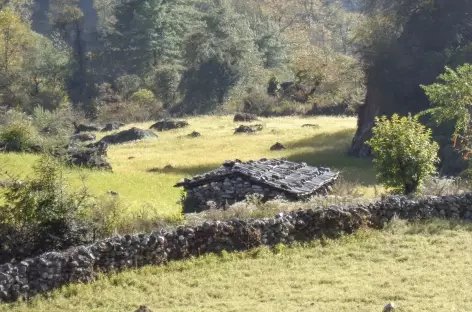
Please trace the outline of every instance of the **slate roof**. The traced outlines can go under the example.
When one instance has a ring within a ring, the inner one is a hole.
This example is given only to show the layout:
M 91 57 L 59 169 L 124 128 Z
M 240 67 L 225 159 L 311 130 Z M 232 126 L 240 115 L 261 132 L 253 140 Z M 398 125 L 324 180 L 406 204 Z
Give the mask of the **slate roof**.
M 198 186 L 221 180 L 231 176 L 240 176 L 247 180 L 298 196 L 306 196 L 312 194 L 321 187 L 336 180 L 340 172 L 333 172 L 329 168 L 308 166 L 304 163 L 291 162 L 284 159 L 262 159 L 257 161 L 242 162 L 238 160 L 232 161 L 227 161 L 219 168 L 201 175 L 197 175 L 190 179 L 185 179 L 176 184 L 174 187 L 184 187 L 188 189 Z

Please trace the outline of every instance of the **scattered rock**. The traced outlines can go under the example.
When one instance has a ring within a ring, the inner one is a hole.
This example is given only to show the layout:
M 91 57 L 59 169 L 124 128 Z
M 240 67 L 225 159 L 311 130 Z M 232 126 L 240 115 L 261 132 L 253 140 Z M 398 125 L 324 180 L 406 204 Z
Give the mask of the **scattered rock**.
M 114 122 L 110 123 L 107 123 L 103 129 L 100 131 L 105 132 L 117 130 L 124 126 L 126 124 L 119 122 Z
M 189 125 L 188 122 L 184 121 L 166 120 L 162 120 L 150 126 L 150 129 L 154 129 L 158 131 L 163 131 L 187 127 Z
M 83 132 L 81 133 L 76 134 L 72 136 L 71 136 L 70 140 L 73 141 L 85 142 L 88 141 L 93 141 L 96 139 L 96 135 L 95 135 L 91 133 Z
M 174 169 L 175 168 L 171 165 L 169 164 L 165 166 L 161 169 L 162 168 L 152 168 L 148 170 L 148 172 L 159 173 L 163 173 L 170 170 Z
M 152 310 L 147 307 L 148 306 L 142 305 L 134 312 L 152 312 Z
M 286 147 L 280 143 L 278 142 L 276 143 L 272 146 L 270 148 L 271 151 L 275 151 L 282 150 L 286 149 Z
M 96 142 L 88 144 L 85 146 L 86 148 L 97 149 L 97 152 L 101 155 L 107 156 L 108 146 L 109 146 L 108 143 L 101 141 L 97 141 L 99 142 Z
M 251 114 L 247 113 L 236 113 L 233 120 L 235 122 L 246 122 L 257 121 L 259 120 L 256 115 Z
M 128 160 L 135 159 L 135 157 L 133 156 L 131 156 L 127 158 L 130 159 Z
M 234 134 L 241 133 L 254 133 L 262 130 L 263 128 L 264 127 L 260 124 L 255 124 L 257 125 L 248 125 L 250 126 L 245 125 L 241 125 L 237 128 L 235 130 Z
M 383 312 L 391 312 L 395 310 L 394 305 L 394 303 L 393 302 L 388 304 L 384 307 Z
M 140 140 L 157 138 L 158 136 L 150 130 L 145 130 L 134 127 L 133 128 L 119 132 L 115 134 L 108 135 L 104 137 L 99 141 L 106 142 L 110 144 L 120 144 L 128 142 Z
M 62 150 L 56 151 L 55 156 L 61 156 L 71 165 L 109 170 L 113 169 L 105 158 L 107 152 L 108 144 L 105 142 L 98 142 L 85 146 L 69 145 L 66 149 Z
M 100 131 L 101 129 L 102 128 L 98 126 L 93 124 L 77 124 L 75 121 L 73 124 L 75 128 L 75 132 L 76 134 L 82 132 L 89 132 Z
M 315 129 L 319 129 L 320 127 L 319 125 L 315 124 L 305 124 L 301 126 L 304 127 L 310 127 Z
M 118 196 L 119 194 L 117 192 L 109 190 L 108 192 L 107 190 L 107 194 L 108 194 L 112 196 Z
M 199 137 L 202 135 L 198 132 L 194 131 L 186 136 L 190 137 L 194 137 L 193 138 Z

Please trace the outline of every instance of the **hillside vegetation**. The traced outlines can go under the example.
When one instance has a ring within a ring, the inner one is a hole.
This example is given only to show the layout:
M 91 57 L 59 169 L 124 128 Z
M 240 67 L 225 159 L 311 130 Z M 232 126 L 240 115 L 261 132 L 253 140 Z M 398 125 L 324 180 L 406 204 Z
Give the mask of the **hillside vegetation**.
M 106 191 L 116 191 L 128 215 L 138 215 L 142 218 L 169 217 L 181 214 L 181 207 L 179 202 L 181 190 L 172 186 L 183 178 L 215 169 L 226 160 L 239 159 L 245 161 L 253 159 L 283 157 L 295 161 L 303 161 L 315 166 L 328 166 L 342 171 L 347 180 L 359 184 L 359 187 L 369 195 L 374 195 L 375 176 L 369 160 L 352 159 L 347 157 L 346 152 L 355 129 L 356 123 L 355 118 L 343 117 L 324 117 L 302 118 L 295 117 L 265 118 L 260 121 L 264 126 L 263 130 L 256 134 L 233 134 L 234 130 L 239 124 L 233 122 L 232 116 L 210 117 L 202 117 L 188 118 L 189 127 L 182 129 L 158 133 L 159 139 L 126 144 L 110 146 L 108 158 L 113 168 L 113 172 L 82 169 L 67 170 L 72 185 L 81 186 L 82 181 L 81 176 L 86 175 L 85 184 L 93 194 L 106 196 Z M 0 161 L 3 170 L 12 174 L 28 175 L 37 156 L 25 154 L 0 154 Z M 278 141 L 285 145 L 288 149 L 280 151 L 270 151 L 270 147 Z M 197 130 L 202 135 L 198 138 L 190 138 L 185 135 Z M 126 125 L 147 129 L 151 123 Z M 303 124 L 318 124 L 320 128 L 302 127 Z M 105 134 L 97 132 L 97 140 Z M 163 169 L 170 164 L 173 169 Z
M 54 312 L 73 310 L 79 312 L 117 312 L 134 311 L 138 306 L 145 304 L 154 311 L 267 311 L 380 312 L 386 303 L 393 301 L 396 307 L 395 311 L 407 312 L 430 311 L 468 311 L 470 305 L 469 290 L 472 285 L 470 274 L 472 247 L 470 226 L 443 222 L 407 225 L 399 221 L 393 221 L 385 231 L 362 230 L 355 235 L 332 241 L 314 242 L 306 247 L 284 248 L 280 246 L 273 252 L 266 248 L 244 253 L 213 255 L 182 262 L 174 262 L 164 267 L 151 267 L 104 277 L 89 285 L 72 285 L 55 292 L 47 299 L 38 297 L 30 304 L 18 304 L 4 307 L 5 311 L 20 312 Z

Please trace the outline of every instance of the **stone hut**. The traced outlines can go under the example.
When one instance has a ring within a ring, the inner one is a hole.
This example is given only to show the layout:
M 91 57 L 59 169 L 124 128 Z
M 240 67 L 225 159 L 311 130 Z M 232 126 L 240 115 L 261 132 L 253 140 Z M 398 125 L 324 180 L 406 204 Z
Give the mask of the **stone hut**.
M 204 174 L 195 176 L 190 179 L 185 179 L 175 185 L 175 187 L 183 187 L 186 192 L 184 203 L 184 212 L 199 212 L 212 207 L 221 208 L 246 199 L 248 195 L 260 194 L 263 202 L 275 198 L 283 198 L 289 200 L 302 200 L 318 194 L 327 194 L 332 184 L 337 180 L 339 173 L 323 167 L 311 167 L 304 163 L 291 162 L 284 159 L 262 159 L 257 161 L 242 162 L 238 160 L 232 161 L 227 161 L 219 168 Z

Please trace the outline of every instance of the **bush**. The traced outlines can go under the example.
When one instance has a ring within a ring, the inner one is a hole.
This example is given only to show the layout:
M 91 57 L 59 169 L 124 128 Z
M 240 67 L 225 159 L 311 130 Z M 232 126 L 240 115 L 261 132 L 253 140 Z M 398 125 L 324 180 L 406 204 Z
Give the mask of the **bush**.
M 409 194 L 417 191 L 418 187 L 423 183 L 425 179 L 436 171 L 435 164 L 439 162 L 438 153 L 439 145 L 431 140 L 431 130 L 426 128 L 418 121 L 416 117 L 400 117 L 396 114 L 389 120 L 385 116 L 376 119 L 376 124 L 373 129 L 373 138 L 367 142 L 372 148 L 377 175 L 378 180 L 386 186 L 392 188 L 394 192 L 400 192 L 405 194 Z
M 48 251 L 62 249 L 89 242 L 93 228 L 84 222 L 84 215 L 90 210 L 95 208 L 93 198 L 85 188 L 77 192 L 71 192 L 68 188 L 59 162 L 49 156 L 44 155 L 34 168 L 35 176 L 27 181 L 21 181 L 11 177 L 4 193 L 5 203 L 0 209 L 0 234 L 2 238 L 0 246 L 0 260 L 5 261 L 29 257 Z
M 33 114 L 33 124 L 39 132 L 48 137 L 57 139 L 66 138 L 68 139 L 70 135 L 74 132 L 73 122 L 83 117 L 78 113 L 74 111 L 70 106 L 60 109 L 50 111 L 38 106 L 34 109 Z
M 116 80 L 116 86 L 118 91 L 124 99 L 125 98 L 126 98 L 131 94 L 137 91 L 141 87 L 142 83 L 142 81 L 140 77 L 136 75 L 123 75 Z
M 152 91 L 145 89 L 139 89 L 139 90 L 135 92 L 130 96 L 129 100 L 136 103 L 140 106 L 147 107 L 152 106 L 157 104 L 157 101 Z
M 165 116 L 165 113 L 162 108 L 162 104 L 156 101 L 154 105 L 148 106 L 142 106 L 136 102 L 125 102 L 117 104 L 110 105 L 106 105 L 100 108 L 98 115 L 98 120 L 101 122 L 110 122 L 117 121 L 127 123 L 138 122 L 142 122 L 159 119 Z
M 0 119 L 0 148 L 2 148 L 8 152 L 25 152 L 29 151 L 38 143 L 39 135 L 34 127 L 30 118 L 24 114 L 16 111 L 9 111 Z

